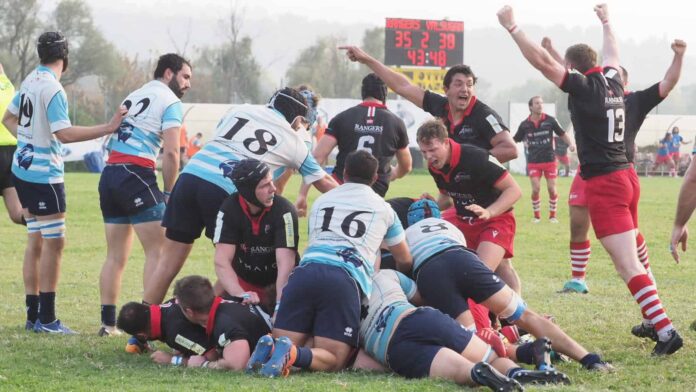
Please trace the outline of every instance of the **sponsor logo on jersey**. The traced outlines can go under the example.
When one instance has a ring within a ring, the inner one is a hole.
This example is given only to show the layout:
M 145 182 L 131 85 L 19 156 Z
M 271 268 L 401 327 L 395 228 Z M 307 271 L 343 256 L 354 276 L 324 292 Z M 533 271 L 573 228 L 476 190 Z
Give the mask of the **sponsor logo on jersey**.
M 491 125 L 496 134 L 502 132 L 503 128 L 500 124 L 497 119 L 493 114 L 489 114 L 486 118 L 487 122 Z
M 618 97 L 608 96 L 610 97 L 605 97 L 605 104 L 613 105 L 618 104 L 623 104 L 623 97 Z M 613 93 L 610 89 L 609 91 L 610 95 L 613 95 Z
M 228 160 L 219 164 L 219 169 L 221 170 L 224 177 L 229 177 L 234 169 L 235 166 L 237 165 L 238 161 L 234 160 Z
M 496 238 L 498 236 L 499 232 L 498 230 L 493 230 L 492 233 L 493 237 Z
M 460 173 L 457 173 L 454 179 L 455 182 L 460 182 L 471 179 L 471 175 L 462 172 L 458 172 Z
M 341 257 L 342 257 L 343 261 L 352 264 L 357 268 L 362 267 L 364 263 L 362 259 L 355 248 L 343 248 L 340 250 L 336 251 L 336 254 Z
M 133 130 L 134 126 L 133 125 L 129 123 L 124 121 L 125 122 L 122 122 L 118 129 L 118 133 L 117 140 L 124 143 L 133 135 Z
M 204 347 L 179 334 L 175 338 L 175 342 L 181 346 L 199 355 L 203 355 L 206 351 Z
M 462 126 L 458 132 L 458 136 L 464 138 L 470 138 L 474 136 L 474 131 L 472 127 L 468 126 L 464 125 L 466 126 Z
M 369 125 L 355 124 L 354 130 L 357 132 L 368 133 L 374 133 L 381 134 L 383 131 L 383 126 L 379 125 Z
M 34 149 L 32 144 L 27 144 L 17 152 L 17 160 L 18 166 L 27 170 L 31 165 L 33 161 L 34 153 Z
M 288 213 L 283 214 L 283 218 L 285 229 L 285 240 L 286 246 L 291 247 L 291 248 L 295 246 L 294 233 L 294 228 L 292 216 L 291 212 L 286 212 Z

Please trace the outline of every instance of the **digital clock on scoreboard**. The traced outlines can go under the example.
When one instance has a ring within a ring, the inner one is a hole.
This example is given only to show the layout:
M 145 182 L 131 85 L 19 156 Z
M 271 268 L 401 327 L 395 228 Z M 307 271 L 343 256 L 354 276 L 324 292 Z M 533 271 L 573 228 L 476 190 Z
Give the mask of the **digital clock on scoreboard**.
M 449 67 L 463 62 L 463 39 L 464 23 L 460 21 L 387 18 L 385 33 L 385 65 L 407 66 Z

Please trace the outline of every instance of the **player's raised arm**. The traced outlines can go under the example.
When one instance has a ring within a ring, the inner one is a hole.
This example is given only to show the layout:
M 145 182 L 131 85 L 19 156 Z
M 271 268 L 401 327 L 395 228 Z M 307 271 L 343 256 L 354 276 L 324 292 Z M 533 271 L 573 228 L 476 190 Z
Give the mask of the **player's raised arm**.
M 566 72 L 565 68 L 554 59 L 545 49 L 531 41 L 517 25 L 514 16 L 512 7 L 506 5 L 498 11 L 497 16 L 501 25 L 506 28 L 528 62 L 537 69 L 549 80 L 560 87 Z
M 564 62 L 563 58 L 558 52 L 553 45 L 552 40 L 548 37 L 543 37 L 541 43 L 542 48 L 543 48 L 551 55 L 553 59 L 563 66 Z
M 667 97 L 668 95 L 677 83 L 680 78 L 684 55 L 686 50 L 686 44 L 683 40 L 675 39 L 671 46 L 674 53 L 673 59 L 663 79 L 659 84 L 659 93 L 662 98 Z
M 387 86 L 399 95 L 405 98 L 420 108 L 423 108 L 423 101 L 425 90 L 415 85 L 411 84 L 409 80 L 404 76 L 392 70 L 376 59 L 372 57 L 361 49 L 355 46 L 341 46 L 337 49 L 345 50 L 348 58 L 352 61 L 364 64 L 379 76 Z
M 606 4 L 600 4 L 594 7 L 594 10 L 603 27 L 603 37 L 602 60 L 602 67 L 611 67 L 618 70 L 620 66 L 618 46 L 609 19 L 608 8 Z

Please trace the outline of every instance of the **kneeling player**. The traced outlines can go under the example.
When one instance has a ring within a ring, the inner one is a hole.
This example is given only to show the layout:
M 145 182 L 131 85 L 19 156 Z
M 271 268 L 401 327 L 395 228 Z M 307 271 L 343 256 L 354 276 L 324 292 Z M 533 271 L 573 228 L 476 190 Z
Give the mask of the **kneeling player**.
M 369 309 L 367 317 L 361 321 L 360 335 L 364 350 L 375 359 L 398 374 L 410 378 L 443 378 L 469 386 L 485 385 L 494 390 L 521 390 L 519 383 L 570 383 L 565 375 L 554 370 L 532 371 L 523 369 L 507 358 L 498 357 L 489 345 L 442 312 L 429 307 L 415 307 L 408 302 L 418 298 L 415 282 L 394 270 L 382 270 L 373 278 L 373 291 L 369 301 Z
M 589 352 L 562 331 L 559 327 L 530 309 L 519 296 L 485 265 L 475 253 L 467 249 L 464 237 L 456 227 L 448 222 L 437 218 L 428 218 L 418 221 L 419 214 L 409 211 L 409 227 L 406 231 L 407 242 L 412 252 L 414 263 L 413 272 L 419 291 L 426 303 L 459 320 L 469 311 L 468 299 L 472 299 L 488 308 L 503 320 L 527 330 L 537 338 L 548 336 L 555 351 L 565 354 L 581 363 L 585 368 L 593 370 L 610 370 L 610 366 L 602 361 L 599 355 Z M 523 345 L 509 353 L 510 358 L 526 362 L 532 354 L 529 346 Z

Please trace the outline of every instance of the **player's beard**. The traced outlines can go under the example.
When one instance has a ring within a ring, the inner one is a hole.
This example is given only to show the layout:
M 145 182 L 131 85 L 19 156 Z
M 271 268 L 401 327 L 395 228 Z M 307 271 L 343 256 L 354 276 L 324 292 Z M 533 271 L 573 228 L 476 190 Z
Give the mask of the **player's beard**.
M 168 86 L 178 98 L 182 98 L 184 94 L 184 92 L 181 88 L 181 87 L 176 78 L 177 77 L 173 77 L 169 83 Z

